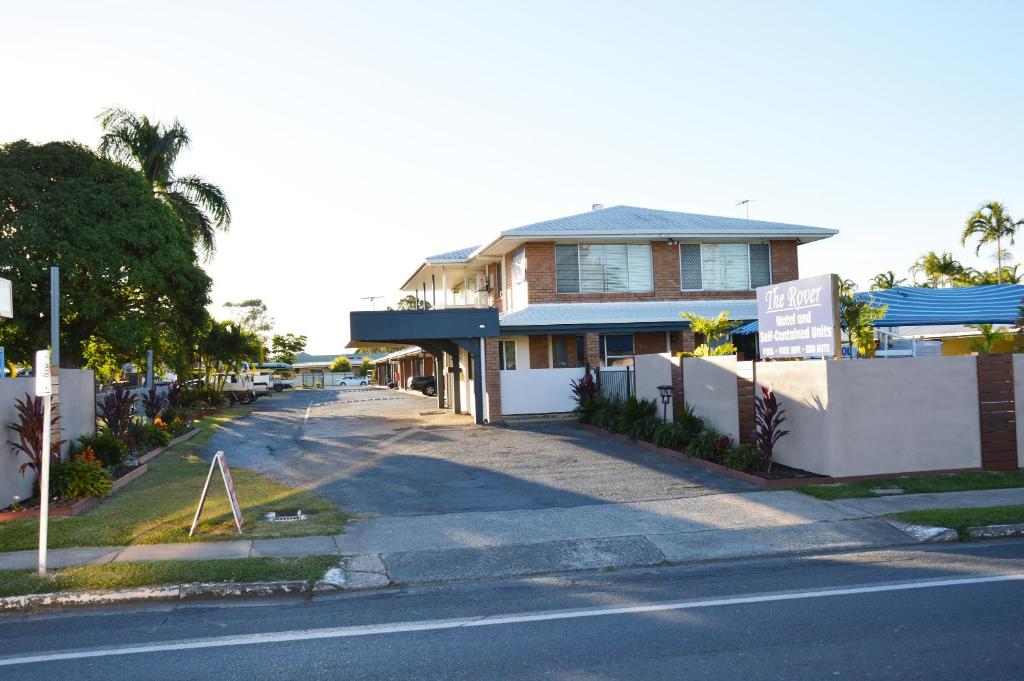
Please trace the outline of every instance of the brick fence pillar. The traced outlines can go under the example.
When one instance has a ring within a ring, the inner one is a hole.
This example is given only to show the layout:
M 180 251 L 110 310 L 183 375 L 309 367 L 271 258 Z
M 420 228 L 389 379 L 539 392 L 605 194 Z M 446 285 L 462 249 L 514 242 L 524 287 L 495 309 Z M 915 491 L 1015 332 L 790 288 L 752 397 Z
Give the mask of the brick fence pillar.
M 586 333 L 584 338 L 585 348 L 585 361 L 587 366 L 591 368 L 600 367 L 602 363 L 601 359 L 600 344 L 600 335 L 595 333 Z
M 502 421 L 502 416 L 500 392 L 499 345 L 497 338 L 489 337 L 484 339 L 484 354 L 486 397 L 488 408 L 488 419 L 490 423 L 497 423 Z

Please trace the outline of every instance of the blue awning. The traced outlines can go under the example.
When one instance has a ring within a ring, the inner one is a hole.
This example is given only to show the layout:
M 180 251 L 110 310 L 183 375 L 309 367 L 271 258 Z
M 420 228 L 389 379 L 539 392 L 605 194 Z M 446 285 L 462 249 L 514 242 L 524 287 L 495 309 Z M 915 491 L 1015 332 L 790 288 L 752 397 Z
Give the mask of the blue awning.
M 888 305 L 886 316 L 874 322 L 875 327 L 981 324 L 1016 324 L 1024 297 L 1024 285 L 1005 284 L 997 285 L 938 289 L 914 287 L 903 287 L 858 293 L 855 298 L 872 300 L 875 305 Z M 749 335 L 758 331 L 757 321 L 753 321 L 734 330 L 732 335 Z

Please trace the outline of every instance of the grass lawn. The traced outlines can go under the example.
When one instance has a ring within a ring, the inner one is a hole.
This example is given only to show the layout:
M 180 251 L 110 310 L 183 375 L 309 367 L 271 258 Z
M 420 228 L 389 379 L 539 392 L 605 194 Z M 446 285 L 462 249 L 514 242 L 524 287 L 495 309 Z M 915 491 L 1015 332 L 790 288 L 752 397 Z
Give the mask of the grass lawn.
M 812 485 L 795 488 L 799 492 L 827 500 L 884 496 L 869 491 L 873 488 L 901 488 L 906 493 L 922 493 L 945 492 L 1024 487 L 1024 471 L 992 472 L 984 472 L 980 471 L 931 476 L 891 478 L 859 482 L 830 485 Z
M 963 540 L 967 538 L 967 528 L 972 527 L 1002 524 L 1015 524 L 1024 523 L 1024 505 L 1008 506 L 954 509 L 940 509 L 905 512 L 892 517 L 905 522 L 951 528 L 957 530 Z
M 74 566 L 58 570 L 43 578 L 34 571 L 0 570 L 0 597 L 61 591 L 91 589 L 117 589 L 151 585 L 204 582 L 210 583 L 276 581 L 281 580 L 318 580 L 328 568 L 338 565 L 339 556 L 324 555 L 293 558 L 252 558 L 200 561 L 164 561 L 140 563 L 111 563 Z
M 148 472 L 84 514 L 75 517 L 51 518 L 49 524 L 49 547 L 100 546 L 227 540 L 240 538 L 235 529 L 226 494 L 218 472 L 214 476 L 196 536 L 191 539 L 186 535 L 210 464 L 195 455 L 222 424 L 252 411 L 253 407 L 234 407 L 199 422 L 200 433 L 187 441 L 180 443 L 149 462 Z M 245 522 L 244 539 L 334 534 L 341 532 L 346 516 L 331 503 L 312 492 L 292 487 L 255 472 L 234 467 L 232 475 Z M 38 547 L 38 519 L 27 519 L 0 524 L 0 551 L 30 550 Z M 298 509 L 316 513 L 307 520 L 299 522 L 269 523 L 262 519 L 267 512 L 293 513 Z

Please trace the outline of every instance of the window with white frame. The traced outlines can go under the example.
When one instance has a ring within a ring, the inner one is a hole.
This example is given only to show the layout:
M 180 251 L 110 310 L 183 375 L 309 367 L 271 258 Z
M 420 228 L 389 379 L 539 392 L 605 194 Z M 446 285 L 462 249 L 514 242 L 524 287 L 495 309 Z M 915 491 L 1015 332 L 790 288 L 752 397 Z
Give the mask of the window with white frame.
M 526 257 L 525 248 L 521 247 L 512 253 L 510 260 L 511 270 L 511 281 L 513 285 L 525 282 L 526 278 Z
M 499 370 L 516 370 L 516 341 L 511 340 L 499 341 Z
M 653 276 L 651 243 L 629 244 L 580 244 L 556 244 L 556 292 L 561 293 L 649 292 L 653 290 Z
M 608 334 L 601 336 L 601 348 L 605 366 L 632 366 L 634 363 L 634 336 L 631 334 Z
M 710 290 L 727 291 L 748 290 L 771 284 L 770 244 L 766 243 L 680 243 L 680 281 L 682 290 Z

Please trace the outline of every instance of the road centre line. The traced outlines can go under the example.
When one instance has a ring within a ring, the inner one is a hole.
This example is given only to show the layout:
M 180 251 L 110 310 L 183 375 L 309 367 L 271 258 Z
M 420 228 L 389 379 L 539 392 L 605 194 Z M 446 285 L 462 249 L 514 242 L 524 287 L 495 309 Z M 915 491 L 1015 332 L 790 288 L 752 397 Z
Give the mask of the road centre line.
M 0 658 L 0 666 L 11 666 L 90 658 L 299 641 L 332 639 L 475 627 L 493 626 L 594 617 L 636 614 L 820 598 L 1016 581 L 1024 581 L 1024 572 L 986 576 L 912 581 L 830 589 L 775 593 L 629 606 L 547 611 L 527 613 L 364 625 L 250 634 L 105 648 L 43 653 L 23 656 Z

